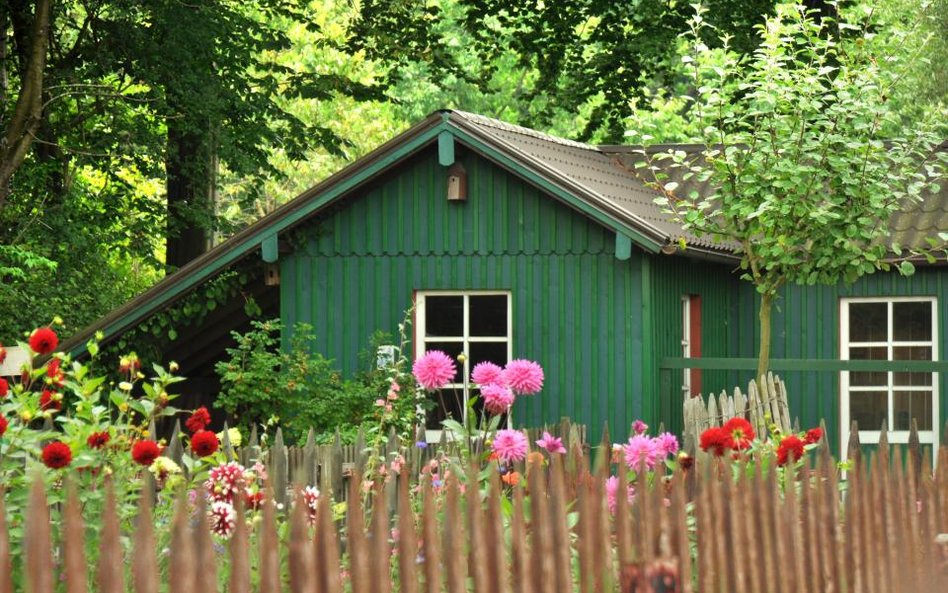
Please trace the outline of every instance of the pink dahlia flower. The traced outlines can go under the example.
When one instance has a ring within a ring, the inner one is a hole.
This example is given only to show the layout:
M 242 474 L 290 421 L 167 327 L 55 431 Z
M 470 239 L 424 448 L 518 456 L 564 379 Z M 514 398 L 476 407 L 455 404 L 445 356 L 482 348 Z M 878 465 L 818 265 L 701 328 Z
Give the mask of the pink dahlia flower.
M 656 462 L 663 455 L 659 445 L 650 438 L 644 435 L 635 435 L 629 439 L 628 443 L 623 447 L 626 465 L 631 469 L 637 471 L 643 462 L 648 469 L 653 469 Z
M 634 434 L 638 435 L 643 434 L 648 430 L 648 425 L 640 419 L 638 419 L 633 422 L 632 427 Z
M 536 444 L 546 450 L 551 454 L 564 454 L 567 452 L 562 442 L 562 439 L 557 437 L 552 436 L 549 432 L 544 431 L 543 438 L 536 441 Z
M 480 388 L 485 408 L 490 414 L 499 415 L 507 412 L 515 401 L 515 395 L 510 389 L 501 385 L 493 384 L 487 384 Z
M 605 487 L 608 507 L 611 514 L 615 514 L 617 509 L 617 497 L 620 483 L 618 476 L 611 476 L 606 480 Z M 634 484 L 627 484 L 627 500 L 629 504 L 632 504 L 635 494 Z
M 667 432 L 663 432 L 652 440 L 663 453 L 663 456 L 673 455 L 679 451 L 679 444 L 676 436 Z
M 234 508 L 230 503 L 222 501 L 214 501 L 208 511 L 210 527 L 210 529 L 214 534 L 226 539 L 231 536 L 236 526 L 236 513 Z
M 471 381 L 480 386 L 485 386 L 491 384 L 497 384 L 501 383 L 501 378 L 503 370 L 501 367 L 491 362 L 481 362 L 474 366 L 471 375 Z
M 524 359 L 516 359 L 507 363 L 503 372 L 503 382 L 507 384 L 513 391 L 519 394 L 534 394 L 538 392 L 542 389 L 544 378 L 544 373 L 542 367 L 536 362 Z
M 501 459 L 507 462 L 512 462 L 521 461 L 526 457 L 528 449 L 528 441 L 526 436 L 521 432 L 509 429 L 498 430 L 493 441 L 492 451 Z
M 417 381 L 425 390 L 434 390 L 439 389 L 450 383 L 456 373 L 456 366 L 454 360 L 444 352 L 437 350 L 427 352 L 414 362 L 412 370 Z

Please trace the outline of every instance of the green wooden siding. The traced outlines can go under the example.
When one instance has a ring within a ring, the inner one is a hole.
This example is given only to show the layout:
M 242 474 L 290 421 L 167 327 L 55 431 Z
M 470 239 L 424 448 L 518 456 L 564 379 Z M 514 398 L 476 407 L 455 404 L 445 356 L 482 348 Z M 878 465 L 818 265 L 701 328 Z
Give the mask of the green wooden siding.
M 445 199 L 446 169 L 438 164 L 436 149 L 430 149 L 320 219 L 308 229 L 308 243 L 281 260 L 281 314 L 288 327 L 299 321 L 312 324 L 318 337 L 314 349 L 334 359 L 347 375 L 358 369 L 360 351 L 368 346 L 369 335 L 380 329 L 394 334 L 416 290 L 504 289 L 512 291 L 514 356 L 536 359 L 545 367 L 546 385 L 540 395 L 520 398 L 514 415 L 517 425 L 537 425 L 567 416 L 589 425 L 594 439 L 605 421 L 613 435 L 625 434 L 632 419 L 642 415 L 642 336 L 640 283 L 643 254 L 636 249 L 628 261 L 615 259 L 615 234 L 489 162 L 459 147 L 458 158 L 467 170 L 469 198 L 465 203 L 450 203 Z
M 650 334 L 653 338 L 652 356 L 644 362 L 645 371 L 654 386 L 650 391 L 654 396 L 647 399 L 645 414 L 648 422 L 662 421 L 669 430 L 680 433 L 683 428 L 681 403 L 683 375 L 679 370 L 672 373 L 672 398 L 662 397 L 658 364 L 664 356 L 682 357 L 683 315 L 681 298 L 686 295 L 697 295 L 701 297 L 701 312 L 702 356 L 731 356 L 729 348 L 730 319 L 736 297 L 737 280 L 730 274 L 731 267 L 719 264 L 675 256 L 660 255 L 651 257 L 652 280 L 650 289 L 652 310 Z M 734 389 L 725 371 L 703 371 L 702 376 L 703 393 Z
M 944 359 L 948 342 L 948 275 L 943 268 L 919 268 L 912 277 L 903 277 L 897 273 L 877 273 L 863 278 L 849 286 L 792 286 L 784 290 L 773 311 L 772 342 L 772 358 L 839 358 L 839 302 L 846 297 L 932 296 L 937 297 L 939 358 Z M 839 374 L 831 372 L 792 372 L 784 374 L 790 396 L 791 416 L 798 417 L 802 427 L 814 426 L 825 419 L 833 448 L 838 452 L 840 431 Z M 749 283 L 742 283 L 731 319 L 734 331 L 729 332 L 730 350 L 735 356 L 756 356 L 759 345 L 757 314 L 758 297 Z M 948 377 L 941 377 L 939 384 L 939 426 L 945 425 L 948 400 Z M 753 373 L 744 373 L 736 376 L 741 383 L 746 383 Z

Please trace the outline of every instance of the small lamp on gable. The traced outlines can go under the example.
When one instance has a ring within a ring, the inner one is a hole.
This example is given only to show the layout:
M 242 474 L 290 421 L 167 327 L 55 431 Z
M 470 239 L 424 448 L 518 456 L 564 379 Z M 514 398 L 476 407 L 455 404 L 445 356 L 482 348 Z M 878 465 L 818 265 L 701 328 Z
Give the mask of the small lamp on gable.
M 466 170 L 459 162 L 455 162 L 448 170 L 447 191 L 447 197 L 448 201 L 465 201 L 467 198 L 467 177 Z

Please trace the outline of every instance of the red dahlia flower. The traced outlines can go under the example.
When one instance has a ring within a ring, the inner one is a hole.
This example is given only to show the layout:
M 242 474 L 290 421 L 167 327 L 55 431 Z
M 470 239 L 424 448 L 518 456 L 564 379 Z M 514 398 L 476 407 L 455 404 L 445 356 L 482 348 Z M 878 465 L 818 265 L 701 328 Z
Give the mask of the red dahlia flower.
M 59 441 L 53 441 L 45 446 L 42 452 L 42 458 L 45 465 L 52 469 L 57 469 L 65 467 L 69 465 L 72 459 L 71 449 L 66 444 Z
M 712 427 L 701 433 L 700 440 L 700 446 L 703 451 L 712 452 L 715 456 L 722 457 L 731 445 L 731 436 L 721 427 Z
M 206 430 L 200 430 L 195 432 L 191 439 L 191 448 L 194 453 L 200 457 L 206 457 L 216 452 L 219 447 L 219 442 L 218 438 L 214 432 Z
M 206 407 L 202 406 L 195 410 L 185 423 L 186 427 L 192 434 L 205 429 L 212 419 Z
M 823 437 L 823 432 L 821 428 L 817 427 L 818 428 L 813 428 L 807 431 L 804 440 L 804 444 L 806 445 L 818 443 Z
M 29 339 L 29 346 L 36 354 L 44 355 L 52 353 L 58 345 L 58 338 L 55 332 L 50 327 L 41 327 L 34 330 Z
M 6 397 L 9 392 L 9 385 L 6 379 L 0 377 L 0 397 Z
M 94 449 L 99 449 L 103 447 L 108 443 L 110 439 L 110 434 L 106 431 L 99 432 L 94 432 L 88 437 L 87 442 L 88 446 Z
M 0 437 L 2 437 L 5 433 L 8 427 L 8 422 L 6 418 L 2 416 L 0 416 Z
M 131 452 L 132 457 L 135 462 L 146 467 L 151 465 L 160 454 L 161 450 L 157 443 L 152 440 L 146 439 L 135 442 L 133 446 Z
M 58 411 L 62 409 L 62 395 L 56 392 L 49 390 L 44 390 L 41 395 L 39 401 L 41 410 L 54 410 Z
M 800 438 L 795 435 L 788 435 L 782 439 L 778 447 L 777 455 L 778 465 L 785 465 L 788 461 L 792 462 L 801 458 L 804 453 L 804 443 Z
M 64 386 L 64 380 L 65 376 L 61 368 L 61 362 L 58 358 L 54 358 L 47 364 L 46 375 L 50 379 L 50 383 L 58 387 Z
M 745 418 L 736 417 L 728 420 L 722 428 L 728 435 L 730 439 L 730 448 L 736 450 L 749 449 L 755 436 L 752 425 Z

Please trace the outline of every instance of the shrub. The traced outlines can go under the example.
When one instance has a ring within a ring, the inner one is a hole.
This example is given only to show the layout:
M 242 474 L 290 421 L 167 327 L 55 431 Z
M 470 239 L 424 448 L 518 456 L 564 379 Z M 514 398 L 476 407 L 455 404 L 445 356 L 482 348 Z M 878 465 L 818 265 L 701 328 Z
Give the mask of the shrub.
M 280 350 L 280 332 L 283 326 L 279 320 L 253 322 L 253 329 L 245 334 L 233 333 L 238 347 L 227 350 L 230 359 L 218 363 L 216 370 L 221 379 L 222 389 L 215 405 L 230 414 L 237 425 L 248 432 L 252 426 L 278 424 L 282 429 L 287 443 L 303 441 L 311 427 L 318 433 L 330 433 L 339 428 L 346 432 L 352 427 L 360 424 L 371 413 L 377 390 L 372 384 L 373 376 L 370 372 L 359 380 L 345 380 L 331 359 L 310 351 L 309 346 L 314 337 L 311 327 L 305 324 L 296 324 L 288 352 Z

